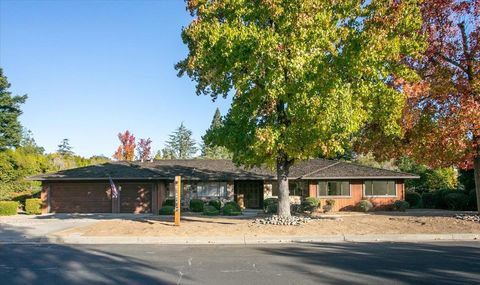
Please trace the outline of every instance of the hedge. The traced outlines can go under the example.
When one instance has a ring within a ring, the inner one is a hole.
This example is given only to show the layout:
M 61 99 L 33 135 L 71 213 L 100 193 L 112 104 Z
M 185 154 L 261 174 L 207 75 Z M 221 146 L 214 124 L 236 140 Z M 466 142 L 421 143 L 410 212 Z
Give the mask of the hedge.
M 419 193 L 412 191 L 407 191 L 405 197 L 405 202 L 406 200 L 409 204 L 411 208 L 421 208 L 422 206 L 422 197 Z
M 203 200 L 199 199 L 191 199 L 189 205 L 190 211 L 195 212 L 203 212 L 204 208 L 204 204 Z
M 466 194 L 459 192 L 455 193 L 450 193 L 445 196 L 445 202 L 449 210 L 462 210 L 466 209 L 467 206 L 469 201 L 469 197 Z
M 409 204 L 407 201 L 399 200 L 398 200 L 394 202 L 394 210 L 404 212 L 408 209 L 410 205 Z
M 223 209 L 223 215 L 228 216 L 234 216 L 241 215 L 242 213 L 240 207 L 234 202 L 227 202 Z
M 4 216 L 15 215 L 17 214 L 18 206 L 19 205 L 18 202 L 14 201 L 0 201 L 0 216 Z
M 175 205 L 175 199 L 169 198 L 168 198 L 163 202 L 163 206 L 170 206 L 174 207 Z
M 25 199 L 25 210 L 27 214 L 32 215 L 37 215 L 41 214 L 41 209 L 42 203 L 41 199 L 35 198 Z
M 214 207 L 219 211 L 221 208 L 221 202 L 218 200 L 210 200 L 208 203 L 209 206 L 213 206 Z
M 159 211 L 159 215 L 173 215 L 174 213 L 174 209 L 176 209 L 172 206 L 163 206 Z
M 219 215 L 220 213 L 220 211 L 214 206 L 210 205 L 206 205 L 204 208 L 204 215 L 211 216 Z

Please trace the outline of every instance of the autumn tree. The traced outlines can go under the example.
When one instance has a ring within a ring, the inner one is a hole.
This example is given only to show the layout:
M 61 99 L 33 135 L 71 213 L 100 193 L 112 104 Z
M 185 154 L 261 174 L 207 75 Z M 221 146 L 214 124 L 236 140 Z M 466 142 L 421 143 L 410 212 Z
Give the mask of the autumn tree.
M 68 138 L 64 138 L 58 146 L 57 153 L 58 153 L 63 156 L 73 155 L 72 146 L 71 146 Z
M 201 157 L 209 159 L 231 159 L 231 154 L 225 147 L 216 145 L 208 141 L 208 136 L 212 134 L 214 130 L 223 127 L 222 117 L 219 109 L 217 108 L 216 110 L 210 126 L 207 130 L 204 136 L 202 136 L 201 153 Z
M 117 150 L 113 156 L 116 159 L 120 161 L 121 160 L 132 161 L 134 160 L 135 149 L 136 145 L 135 140 L 135 135 L 131 134 L 129 130 L 127 130 L 123 133 L 119 133 L 118 136 L 119 141 L 120 139 L 120 145 Z
M 408 62 L 421 77 L 421 81 L 415 84 L 411 84 L 398 78 L 396 84 L 409 95 L 405 105 L 403 121 L 403 140 L 392 140 L 385 154 L 391 156 L 399 156 L 403 154 L 407 154 L 418 162 L 426 164 L 432 168 L 453 166 L 457 166 L 464 169 L 474 169 L 478 208 L 480 212 L 480 80 L 479 76 L 480 68 L 479 60 L 480 56 L 480 1 L 433 0 L 422 1 L 421 9 L 423 20 L 422 32 L 426 34 L 427 46 L 422 59 Z M 371 142 L 378 141 L 385 141 L 371 135 Z M 367 144 L 370 149 L 372 144 Z M 379 150 L 383 148 L 373 148 Z
M 137 147 L 137 156 L 140 161 L 147 161 L 151 159 L 151 144 L 152 142 L 150 138 L 146 138 L 148 139 L 140 139 L 140 140 Z
M 13 96 L 8 90 L 11 86 L 3 72 L 3 68 L 0 68 L 0 150 L 5 150 L 6 148 L 19 146 L 22 138 L 22 127 L 18 119 L 22 112 L 20 108 L 21 104 L 25 103 L 27 97 L 26 95 L 20 96 Z
M 185 127 L 182 121 L 180 126 L 169 136 L 169 139 L 166 143 L 166 147 L 162 151 L 164 159 L 185 159 L 192 158 L 195 154 L 197 150 L 196 143 L 192 136 L 192 131 Z
M 397 75 L 412 81 L 416 78 L 410 67 L 400 61 L 404 58 L 418 56 L 422 41 L 418 31 L 421 24 L 420 12 L 416 1 L 360 1 L 356 0 L 332 1 L 294 0 L 290 1 L 272 0 L 252 1 L 248 0 L 228 1 L 189 0 L 186 5 L 194 19 L 182 32 L 182 38 L 189 50 L 188 56 L 176 65 L 180 77 L 186 74 L 195 81 L 197 94 L 205 94 L 215 99 L 219 96 L 225 97 L 233 93 L 232 105 L 221 126 L 211 137 L 211 142 L 225 147 L 232 152 L 234 162 L 248 166 L 266 164 L 276 169 L 279 188 L 279 200 L 278 215 L 290 216 L 288 183 L 289 171 L 294 163 L 314 157 L 331 157 L 344 151 L 366 123 L 378 125 L 380 131 L 392 136 L 398 135 L 400 131 L 399 121 L 405 97 L 401 90 L 394 88 L 392 81 Z

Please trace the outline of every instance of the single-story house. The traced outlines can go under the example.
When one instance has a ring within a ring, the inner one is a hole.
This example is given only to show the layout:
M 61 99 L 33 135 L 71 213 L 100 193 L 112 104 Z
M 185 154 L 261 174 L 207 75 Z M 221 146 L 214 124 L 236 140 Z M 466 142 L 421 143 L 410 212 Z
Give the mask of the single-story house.
M 165 199 L 174 196 L 173 178 L 178 175 L 182 177 L 182 206 L 187 207 L 191 198 L 229 200 L 235 200 L 244 208 L 262 208 L 264 199 L 278 195 L 278 188 L 274 171 L 266 168 L 254 168 L 248 169 L 237 166 L 229 160 L 191 159 L 193 160 L 163 160 L 151 162 L 114 162 L 60 171 L 56 173 L 34 176 L 29 179 L 42 182 L 43 213 L 157 213 Z M 338 211 L 352 209 L 361 199 L 369 199 L 376 207 L 389 204 L 405 198 L 404 180 L 419 178 L 412 174 L 369 167 L 347 162 L 319 159 L 314 159 L 295 164 L 291 169 L 289 176 L 289 186 L 292 203 L 300 203 L 301 199 L 310 196 L 319 197 L 323 206 L 328 198 L 336 200 L 334 210 Z M 118 198 L 112 198 L 109 177 L 111 177 L 119 192 Z

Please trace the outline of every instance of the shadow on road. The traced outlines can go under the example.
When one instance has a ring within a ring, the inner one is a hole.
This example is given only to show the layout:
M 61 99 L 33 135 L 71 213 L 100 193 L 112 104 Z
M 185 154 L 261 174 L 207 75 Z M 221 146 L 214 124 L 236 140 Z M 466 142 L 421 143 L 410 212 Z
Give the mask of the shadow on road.
M 276 265 L 290 271 L 304 272 L 312 276 L 321 284 L 365 284 L 365 278 L 372 278 L 371 282 L 385 280 L 395 284 L 479 284 L 480 276 L 480 247 L 470 246 L 461 246 L 449 243 L 422 244 L 406 243 L 327 243 L 323 244 L 310 244 L 306 247 L 290 246 L 271 248 L 263 248 L 259 250 L 271 255 L 294 258 L 288 263 L 277 263 Z M 339 274 L 329 274 L 321 271 L 309 270 L 308 268 L 330 268 Z
M 72 285 L 81 284 L 170 284 L 178 278 L 178 272 L 170 267 L 163 269 L 155 268 L 146 262 L 134 257 L 91 248 L 65 245 L 40 243 L 36 240 L 31 240 L 29 244 L 0 244 L 0 284 L 68 284 Z M 16 236 L 18 240 L 24 243 L 28 242 L 21 231 L 2 228 L 0 232 L 12 238 Z M 161 272 L 162 277 L 159 276 L 156 272 Z M 183 275 L 183 279 L 188 279 Z

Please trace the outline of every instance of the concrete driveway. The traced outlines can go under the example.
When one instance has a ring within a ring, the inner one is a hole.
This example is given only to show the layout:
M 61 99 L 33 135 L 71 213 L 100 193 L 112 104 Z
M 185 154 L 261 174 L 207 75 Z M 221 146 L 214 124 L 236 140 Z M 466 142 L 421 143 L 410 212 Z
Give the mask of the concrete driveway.
M 28 242 L 33 242 L 46 241 L 46 236 L 54 233 L 60 231 L 92 224 L 102 221 L 113 219 L 143 219 L 152 215 L 115 214 L 49 214 L 45 215 L 27 215 L 5 216 L 0 216 L 0 243 L 13 242 L 19 242 L 23 243 Z

